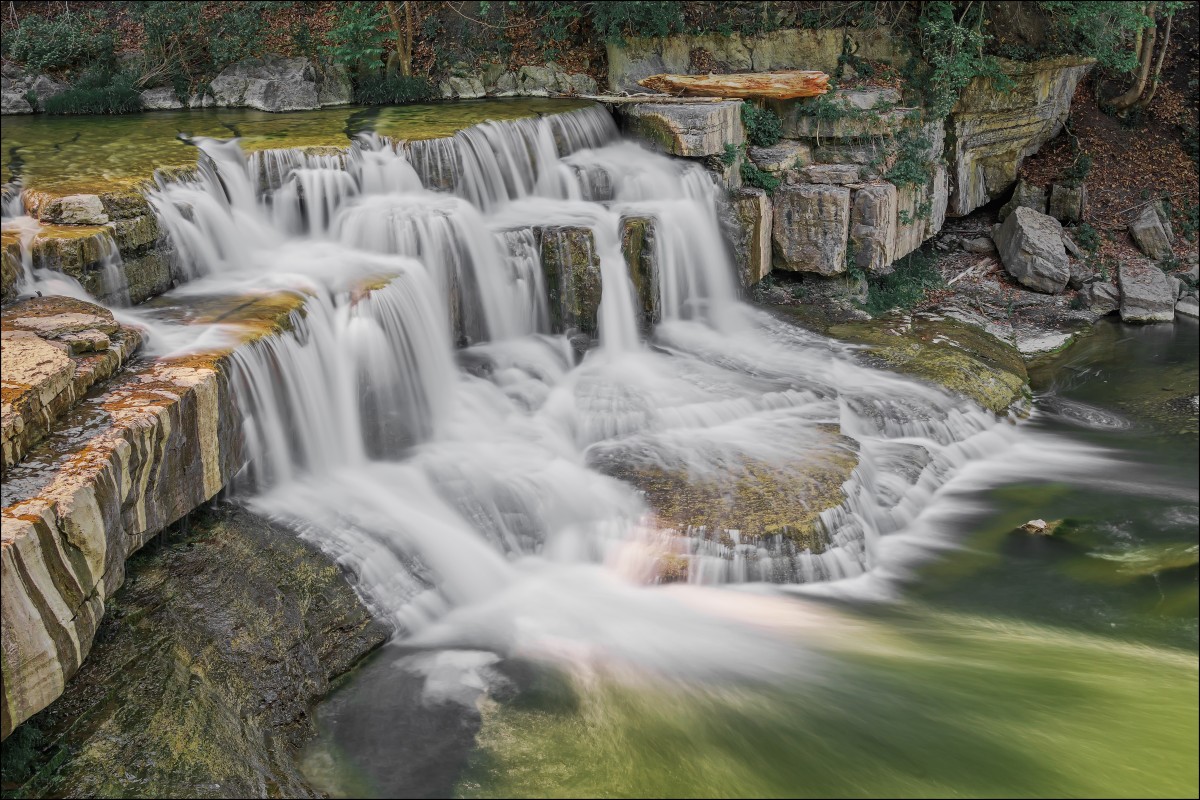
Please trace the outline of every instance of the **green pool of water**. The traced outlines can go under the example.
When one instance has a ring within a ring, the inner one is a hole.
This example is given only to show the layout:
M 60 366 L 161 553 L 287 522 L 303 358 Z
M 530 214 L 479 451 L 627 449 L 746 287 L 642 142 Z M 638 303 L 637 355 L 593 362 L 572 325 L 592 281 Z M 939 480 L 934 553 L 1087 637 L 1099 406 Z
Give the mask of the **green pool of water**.
M 957 546 L 916 567 L 888 599 L 786 600 L 821 620 L 819 636 L 780 637 L 780 649 L 795 665 L 765 684 L 738 679 L 689 684 L 661 675 L 616 680 L 602 670 L 578 680 L 559 678 L 516 697 L 483 702 L 479 733 L 470 752 L 443 754 L 429 745 L 438 728 L 396 729 L 412 712 L 402 708 L 380 715 L 373 729 L 361 729 L 372 716 L 353 709 L 355 691 L 367 706 L 395 693 L 382 656 L 333 697 L 315 748 L 326 767 L 312 779 L 335 796 L 403 796 L 421 777 L 397 780 L 386 764 L 442 758 L 451 794 L 467 797 L 607 796 L 612 797 L 863 797 L 1198 796 L 1198 533 L 1200 474 L 1194 398 L 1200 391 L 1198 326 L 1185 320 L 1173 325 L 1138 327 L 1102 323 L 1089 338 L 1032 371 L 1038 408 L 1091 408 L 1114 424 L 1085 426 L 1069 415 L 1039 412 L 1026 424 L 1071 445 L 1088 444 L 1107 449 L 1114 466 L 1102 475 L 1051 482 L 1011 480 L 992 488 L 960 491 L 958 509 L 942 520 Z M 1058 535 L 1048 538 L 1016 532 L 1015 526 L 1038 517 L 1064 521 Z
M 196 150 L 177 138 L 179 133 L 224 138 L 240 135 L 244 149 L 256 150 L 280 147 L 347 146 L 352 135 L 369 129 L 395 139 L 423 139 L 449 136 L 462 129 L 487 120 L 506 120 L 572 110 L 590 105 L 585 101 L 539 98 L 515 98 L 386 107 L 341 107 L 277 114 L 247 109 L 198 109 L 111 116 L 9 116 L 4 121 L 2 155 L 3 180 L 7 182 L 20 172 L 27 188 L 62 194 L 110 191 L 143 182 L 159 167 L 183 167 L 195 164 Z

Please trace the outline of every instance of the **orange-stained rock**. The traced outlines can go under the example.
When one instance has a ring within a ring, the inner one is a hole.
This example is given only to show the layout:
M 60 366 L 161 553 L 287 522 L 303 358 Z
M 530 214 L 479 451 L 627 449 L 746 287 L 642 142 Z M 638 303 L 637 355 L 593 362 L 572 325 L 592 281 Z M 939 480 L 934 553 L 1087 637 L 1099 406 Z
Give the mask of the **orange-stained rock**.
M 641 86 L 671 94 L 736 98 L 758 98 L 782 100 L 818 96 L 829 91 L 829 75 L 818 71 L 778 71 L 780 72 L 696 75 L 659 74 L 648 77 L 638 82 Z

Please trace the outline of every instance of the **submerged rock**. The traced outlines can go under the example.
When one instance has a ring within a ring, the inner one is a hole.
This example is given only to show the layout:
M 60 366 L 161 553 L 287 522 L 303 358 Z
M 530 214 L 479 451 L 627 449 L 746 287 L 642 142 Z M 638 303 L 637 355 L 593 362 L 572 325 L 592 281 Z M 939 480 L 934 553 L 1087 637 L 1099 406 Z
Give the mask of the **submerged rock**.
M 1042 519 L 1034 519 L 1025 523 L 1018 528 L 1025 533 L 1046 536 L 1052 536 L 1062 525 L 1064 520 L 1056 520 L 1049 522 Z
M 587 228 L 558 227 L 538 229 L 542 264 L 547 290 L 552 328 L 557 332 L 579 331 L 593 338 L 598 332 L 598 312 L 601 296 L 601 281 L 600 266 L 592 231 Z
M 112 597 L 89 658 L 57 701 L 28 722 L 13 738 L 37 740 L 36 757 L 18 775 L 6 771 L 5 781 L 21 784 L 22 794 L 60 796 L 225 797 L 314 796 L 294 759 L 299 746 L 313 734 L 310 704 L 330 690 L 332 680 L 385 640 L 389 629 L 373 620 L 336 564 L 294 534 L 235 507 L 196 512 L 189 523 L 166 532 L 161 546 L 147 549 L 129 563 L 126 586 Z
M 826 329 L 829 335 L 849 341 L 869 345 L 865 353 L 877 365 L 927 380 L 973 400 L 985 408 L 1002 415 L 1023 398 L 1028 378 L 1024 359 L 1013 346 L 972 325 L 957 320 L 918 314 L 914 315 L 891 315 L 869 322 L 837 324 Z

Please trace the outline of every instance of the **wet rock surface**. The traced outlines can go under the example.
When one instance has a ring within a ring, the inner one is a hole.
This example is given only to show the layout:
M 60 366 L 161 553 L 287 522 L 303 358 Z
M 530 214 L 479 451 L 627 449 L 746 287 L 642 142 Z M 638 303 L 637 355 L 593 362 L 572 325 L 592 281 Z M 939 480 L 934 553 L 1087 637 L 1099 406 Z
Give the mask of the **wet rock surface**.
M 28 722 L 5 746 L 4 781 L 26 796 L 214 797 L 316 796 L 295 763 L 298 749 L 314 732 L 308 710 L 314 700 L 329 691 L 333 680 L 388 637 L 388 628 L 373 620 L 336 564 L 292 533 L 232 505 L 196 512 L 131 561 L 125 586 L 111 600 L 90 655 L 61 698 Z M 9 756 L 17 747 L 31 755 L 17 761 Z
M 726 144 L 741 145 L 745 137 L 740 114 L 741 100 L 719 102 L 671 103 L 640 103 L 619 106 L 618 111 L 623 128 L 656 150 L 676 156 L 697 157 L 724 154 Z
M 131 357 L 142 342 L 140 331 L 118 325 L 109 311 L 93 304 L 64 297 L 43 297 L 23 301 L 6 310 L 3 322 L 3 405 L 0 414 L 3 448 L 3 470 L 7 471 L 58 424 L 59 420 L 93 385 L 110 377 Z

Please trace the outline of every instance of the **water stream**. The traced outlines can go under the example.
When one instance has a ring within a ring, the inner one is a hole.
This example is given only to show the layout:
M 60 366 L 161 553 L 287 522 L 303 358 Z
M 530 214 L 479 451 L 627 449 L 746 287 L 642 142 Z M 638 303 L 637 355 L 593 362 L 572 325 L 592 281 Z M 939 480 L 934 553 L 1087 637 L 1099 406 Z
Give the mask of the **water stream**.
M 234 490 L 254 511 L 290 525 L 346 567 L 370 607 L 394 626 L 397 638 L 325 710 L 326 735 L 309 759 L 314 780 L 332 793 L 505 795 L 1014 794 L 1110 792 L 1132 758 L 1150 793 L 1179 789 L 1180 746 L 1195 752 L 1195 428 L 1181 434 L 1194 450 L 1158 480 L 1125 478 L 1137 468 L 1108 437 L 1129 434 L 1121 414 L 1060 387 L 1040 399 L 1028 423 L 1000 418 L 930 385 L 860 365 L 850 346 L 800 330 L 740 301 L 718 221 L 718 190 L 704 171 L 621 141 L 606 111 L 590 108 L 554 116 L 473 126 L 448 139 L 408 143 L 362 134 L 346 158 L 283 149 L 244 153 L 237 141 L 202 140 L 198 175 L 161 184 L 150 200 L 190 279 L 167 300 L 290 293 L 305 297 L 287 332 L 237 349 L 230 374 L 251 457 Z M 1129 630 L 1115 638 L 1088 614 L 1031 614 L 1013 595 L 1046 592 L 1045 579 L 1007 581 L 1009 530 L 1031 516 L 1065 516 L 1117 495 L 1145 511 L 1165 503 L 1170 523 L 1133 522 L 1127 540 L 1193 549 L 1181 591 L 1193 601 L 1146 638 L 1134 612 L 1115 612 Z M 650 508 L 644 488 L 657 480 L 672 486 L 775 486 L 776 497 L 834 499 L 804 533 L 683 526 Z M 602 285 L 596 339 L 551 322 L 541 244 L 583 230 Z M 623 217 L 653 219 L 659 321 L 647 336 L 620 246 Z M 151 310 L 125 309 L 121 317 L 150 327 L 150 351 L 160 355 L 210 345 L 220 328 L 166 323 Z M 1195 328 L 1180 327 L 1171 363 L 1190 359 L 1194 395 Z M 479 748 L 469 762 L 460 719 L 482 720 Z M 1138 704 L 1161 705 L 1155 726 Z M 508 686 L 526 700 L 498 705 Z M 1096 738 L 1106 713 L 1114 738 Z

